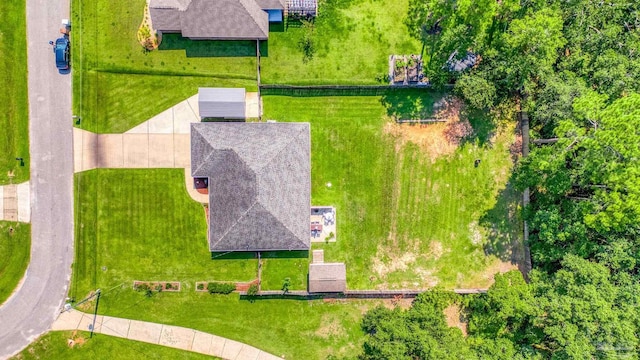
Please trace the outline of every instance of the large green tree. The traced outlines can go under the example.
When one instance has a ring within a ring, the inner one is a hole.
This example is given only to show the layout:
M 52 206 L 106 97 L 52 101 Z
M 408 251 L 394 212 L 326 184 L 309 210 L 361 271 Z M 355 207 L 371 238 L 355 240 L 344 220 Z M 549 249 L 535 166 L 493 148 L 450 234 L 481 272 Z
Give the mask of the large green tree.
M 608 258 L 611 263 L 635 272 L 634 265 L 639 259 L 640 244 L 637 240 L 640 230 L 640 141 L 640 94 L 632 94 L 607 105 L 607 97 L 591 91 L 575 100 L 572 121 L 562 121 L 555 130 L 558 142 L 553 145 L 534 149 L 530 157 L 521 164 L 518 174 L 518 184 L 521 188 L 530 187 L 533 191 L 533 201 L 528 213 L 533 228 L 531 240 L 534 259 L 544 266 L 558 261 L 568 252 L 588 258 Z M 616 260 L 620 255 L 624 258 Z
M 375 308 L 366 314 L 362 322 L 362 328 L 367 335 L 360 358 L 370 360 L 408 359 L 474 359 L 475 355 L 465 341 L 461 331 L 457 328 L 451 328 L 447 325 L 443 311 L 457 296 L 453 293 L 437 290 L 432 290 L 421 294 L 414 300 L 410 309 L 405 311 L 398 308 L 391 310 L 384 307 Z

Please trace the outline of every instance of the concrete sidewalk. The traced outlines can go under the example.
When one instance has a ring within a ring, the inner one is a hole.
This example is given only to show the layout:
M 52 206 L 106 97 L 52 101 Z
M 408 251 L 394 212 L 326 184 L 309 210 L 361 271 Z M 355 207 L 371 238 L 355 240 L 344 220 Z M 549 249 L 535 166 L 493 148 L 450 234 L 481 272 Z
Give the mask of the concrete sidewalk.
M 280 358 L 248 345 L 232 340 L 188 328 L 99 315 L 96 319 L 94 332 L 96 333 L 150 343 L 218 357 L 225 359 L 242 360 L 274 360 Z M 80 312 L 76 310 L 62 312 L 51 327 L 51 331 L 74 330 L 89 331 L 93 321 L 93 315 Z
M 30 185 L 28 181 L 23 183 L 0 186 L 0 220 L 11 221 L 15 221 L 29 223 L 31 212 Z

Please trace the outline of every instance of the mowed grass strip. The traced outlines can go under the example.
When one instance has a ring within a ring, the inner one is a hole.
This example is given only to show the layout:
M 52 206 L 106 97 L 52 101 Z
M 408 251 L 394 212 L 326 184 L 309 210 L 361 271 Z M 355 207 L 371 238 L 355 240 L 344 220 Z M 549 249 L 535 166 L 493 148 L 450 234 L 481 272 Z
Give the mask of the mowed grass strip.
M 360 320 L 365 311 L 383 303 L 379 300 L 357 300 L 339 301 L 275 299 L 250 301 L 246 299 L 240 299 L 239 294 L 221 295 L 212 295 L 191 290 L 178 293 L 156 293 L 149 298 L 129 288 L 113 289 L 103 294 L 100 301 L 100 313 L 115 316 L 192 328 L 245 343 L 275 355 L 288 359 L 313 360 L 324 360 L 329 355 L 348 356 L 359 352 L 364 335 L 360 327 Z
M 243 87 L 250 91 L 257 91 L 255 48 L 255 42 L 223 42 L 193 41 L 169 35 L 161 50 L 146 52 L 138 42 L 136 35 L 143 18 L 145 0 L 137 0 L 125 2 L 74 0 L 72 4 L 72 56 L 74 99 L 73 104 L 74 114 L 83 118 L 77 126 L 90 131 L 101 133 L 123 132 L 141 123 L 198 92 L 198 87 Z
M 253 280 L 257 275 L 257 259 L 211 260 L 211 254 L 208 250 L 206 217 L 203 206 L 190 198 L 185 190 L 184 170 L 177 169 L 108 170 L 101 169 L 77 174 L 75 178 L 76 196 L 76 258 L 71 293 L 78 301 L 97 288 L 105 289 L 122 284 L 131 287 L 134 280 L 180 281 L 187 291 L 192 290 L 195 282 L 210 280 L 241 281 Z
M 0 264 L 0 304 L 7 300 L 18 284 L 23 277 L 29 263 L 30 255 L 30 224 L 8 222 L 2 221 L 0 225 Z
M 405 91 L 381 97 L 294 97 L 272 96 L 264 97 L 265 118 L 286 121 L 310 122 L 312 142 L 312 205 L 335 205 L 337 210 L 337 242 L 313 246 L 325 250 L 325 261 L 344 261 L 347 266 L 347 282 L 350 289 L 391 288 L 424 288 L 439 284 L 449 288 L 466 286 L 483 287 L 490 284 L 496 263 L 510 260 L 510 245 L 500 247 L 500 253 L 488 254 L 487 245 L 500 237 L 511 241 L 519 225 L 513 214 L 517 201 L 507 183 L 512 166 L 509 150 L 514 135 L 506 129 L 489 144 L 486 140 L 492 121 L 481 114 L 471 120 L 476 134 L 462 144 L 452 154 L 433 159 L 424 149 L 384 130 L 389 124 L 389 115 L 416 116 L 415 109 L 421 108 L 422 116 L 428 117 L 431 105 L 443 95 L 426 91 Z M 298 264 L 288 270 L 280 269 L 276 274 L 278 282 L 285 273 L 295 272 Z M 476 159 L 481 160 L 479 167 L 473 166 Z
M 170 348 L 163 346 L 119 338 L 95 333 L 91 339 L 89 332 L 53 331 L 40 337 L 12 359 L 16 360 L 55 359 L 80 360 L 91 359 L 100 360 L 123 359 L 170 359 L 197 360 L 212 359 L 211 356 Z M 74 340 L 73 347 L 68 344 L 69 339 Z
M 389 0 L 385 1 L 365 0 L 328 0 L 319 2 L 318 16 L 312 26 L 292 23 L 283 31 L 270 31 L 268 43 L 268 55 L 261 58 L 261 81 L 265 84 L 285 84 L 306 85 L 331 84 L 356 85 L 386 83 L 389 56 L 395 54 L 419 54 L 423 45 L 410 36 L 404 20 L 407 15 L 408 0 Z M 304 44 L 307 39 L 310 44 L 308 52 L 312 57 L 305 57 Z
M 4 1 L 0 6 L 0 55 L 0 84 L 0 126 L 1 130 L 0 135 L 0 184 L 7 184 L 10 180 L 9 172 L 13 173 L 12 183 L 19 183 L 29 179 L 28 105 L 27 76 L 26 10 L 24 0 Z M 26 165 L 22 167 L 15 157 L 22 157 Z
M 196 94 L 199 87 L 244 87 L 249 91 L 257 89 L 255 83 L 247 80 L 222 79 L 200 76 L 181 76 L 113 73 L 90 70 L 83 72 L 82 81 L 76 78 L 74 84 L 74 102 L 81 115 L 80 128 L 97 133 L 121 133 L 126 131 Z
M 288 359 L 325 359 L 329 354 L 351 355 L 359 349 L 363 336 L 359 323 L 362 312 L 381 303 L 377 301 L 338 302 L 283 300 L 241 300 L 238 295 L 214 295 L 195 291 L 194 282 L 200 280 L 247 281 L 255 278 L 257 271 L 257 260 L 251 257 L 225 256 L 212 260 L 206 242 L 206 227 L 203 207 L 189 199 L 184 188 L 183 170 L 109 170 L 101 169 L 77 174 L 75 179 L 76 193 L 76 256 L 70 295 L 79 301 L 96 288 L 103 289 L 99 312 L 107 315 L 189 327 L 243 342 Z M 306 279 L 306 272 L 296 266 L 307 259 L 282 259 L 270 257 L 265 260 L 276 271 L 267 284 L 279 289 L 284 277 L 292 276 L 292 288 L 299 288 Z M 183 290 L 177 293 L 161 292 L 149 297 L 132 289 L 132 280 L 151 280 L 182 281 Z M 89 311 L 93 307 L 90 302 L 83 310 Z M 289 264 L 295 264 L 295 271 L 291 271 Z

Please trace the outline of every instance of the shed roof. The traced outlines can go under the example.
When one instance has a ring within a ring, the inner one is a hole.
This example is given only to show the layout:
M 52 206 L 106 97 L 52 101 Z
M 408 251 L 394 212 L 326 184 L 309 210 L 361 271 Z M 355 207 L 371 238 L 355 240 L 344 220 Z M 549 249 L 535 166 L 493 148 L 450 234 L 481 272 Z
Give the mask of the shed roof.
M 309 287 L 308 291 L 312 293 L 325 292 L 344 292 L 346 289 L 346 268 L 344 263 L 311 263 L 309 266 Z
M 211 251 L 249 251 L 308 250 L 310 246 L 309 228 L 310 206 L 310 142 L 309 123 L 193 123 L 191 127 L 191 171 L 193 177 L 207 177 L 209 181 L 209 245 Z
M 198 100 L 200 117 L 239 119 L 244 119 L 246 107 L 245 100 L 246 92 L 244 88 L 199 88 L 198 95 Z

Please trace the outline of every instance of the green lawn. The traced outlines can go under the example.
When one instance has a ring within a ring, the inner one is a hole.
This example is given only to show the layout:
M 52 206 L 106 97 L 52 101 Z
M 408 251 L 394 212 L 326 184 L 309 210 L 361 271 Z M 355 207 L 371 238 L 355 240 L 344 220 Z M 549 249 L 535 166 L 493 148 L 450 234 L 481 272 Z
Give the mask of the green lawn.
M 76 259 L 71 294 L 78 300 L 97 288 L 108 288 L 122 284 L 131 287 L 133 280 L 181 281 L 185 291 L 193 291 L 195 281 L 218 280 L 249 281 L 257 277 L 257 259 L 217 259 L 212 261 L 207 243 L 205 211 L 203 207 L 188 196 L 185 188 L 184 171 L 176 169 L 110 170 L 102 169 L 77 174 L 75 178 L 76 196 Z
M 377 305 L 379 301 L 326 303 L 322 301 L 258 300 L 252 303 L 235 295 L 213 295 L 195 292 L 194 283 L 199 280 L 249 280 L 256 277 L 257 259 L 225 256 L 212 260 L 206 242 L 206 227 L 203 207 L 189 199 L 184 188 L 184 172 L 180 170 L 109 170 L 103 169 L 76 174 L 76 254 L 70 296 L 79 301 L 91 291 L 99 288 L 104 291 L 100 301 L 100 313 L 121 317 L 178 325 L 197 329 L 244 342 L 289 359 L 323 359 L 329 354 L 351 354 L 359 348 L 363 335 L 359 327 L 359 320 L 363 311 Z M 270 288 L 280 289 L 285 277 L 292 277 L 292 288 L 304 288 L 306 281 L 306 259 L 291 259 L 269 258 L 269 254 L 265 254 L 265 282 Z M 157 292 L 150 299 L 132 289 L 132 280 L 152 280 L 181 281 L 183 289 L 180 293 Z M 82 309 L 90 312 L 91 306 Z M 304 263 L 302 267 L 292 265 Z
M 0 222 L 0 261 L 0 304 L 2 304 L 12 293 L 23 276 L 28 265 L 30 257 L 30 225 L 21 223 L 5 222 Z M 12 233 L 10 227 L 14 229 Z
M 29 179 L 28 109 L 27 76 L 27 50 L 25 0 L 20 0 L 2 2 L 0 6 L 0 55 L 0 83 L 0 100 L 0 126 L 3 130 L 0 134 L 0 184 L 6 184 L 10 182 L 9 172 L 13 173 L 12 183 L 19 183 Z M 25 166 L 20 166 L 20 162 L 16 161 L 16 157 L 23 157 Z
M 91 131 L 103 133 L 125 131 L 196 93 L 199 87 L 215 86 L 226 87 L 244 87 L 251 91 L 256 90 L 256 59 L 246 54 L 255 54 L 255 44 L 238 42 L 227 43 L 213 42 L 196 42 L 169 37 L 160 51 L 144 52 L 136 37 L 137 30 L 142 21 L 145 0 L 118 2 L 103 0 L 72 0 L 72 18 L 74 26 L 72 32 L 72 66 L 74 70 L 74 113 L 83 119 L 78 126 Z
M 162 346 L 97 334 L 91 339 L 88 332 L 82 332 L 74 333 L 70 331 L 50 332 L 41 337 L 20 353 L 11 359 L 18 360 L 53 359 L 82 360 L 89 359 L 100 360 L 123 359 L 202 359 L 213 359 L 209 356 L 175 349 Z M 68 344 L 68 339 L 74 339 L 75 343 L 72 348 Z
M 388 56 L 394 54 L 420 54 L 421 44 L 410 36 L 403 22 L 408 12 L 408 0 L 389 0 L 385 1 L 367 0 L 327 0 L 319 2 L 318 16 L 312 28 L 291 23 L 285 31 L 273 31 L 269 33 L 268 48 L 268 55 L 261 58 L 261 82 L 267 84 L 374 84 L 382 82 L 388 71 Z M 311 59 L 306 59 L 299 43 L 306 38 L 311 39 L 313 51 Z
M 72 57 L 74 93 L 73 110 L 83 120 L 76 126 L 99 133 L 123 132 L 196 93 L 198 87 L 245 87 L 251 92 L 257 89 L 255 43 L 250 41 L 192 41 L 173 34 L 165 35 L 158 51 L 145 52 L 137 40 L 136 33 L 141 22 L 145 0 L 136 0 L 125 2 L 72 0 L 72 18 L 74 26 L 72 33 Z M 346 1 L 328 0 L 320 4 L 319 15 L 312 30 L 290 21 L 288 28 L 272 26 L 269 41 L 261 45 L 261 81 L 266 84 L 379 84 L 387 73 L 388 56 L 395 53 L 420 53 L 421 44 L 410 37 L 403 21 L 407 11 L 407 0 L 393 0 L 384 2 L 369 0 L 352 0 Z M 299 44 L 307 35 L 313 43 L 313 57 L 306 61 Z
M 380 97 L 290 97 L 264 96 L 265 119 L 311 122 L 312 154 L 312 205 L 334 205 L 337 209 L 337 243 L 313 245 L 325 250 L 325 260 L 330 261 L 344 261 L 347 266 L 348 287 L 353 289 L 388 288 L 423 288 L 437 283 L 447 287 L 483 287 L 488 285 L 501 260 L 509 262 L 511 255 L 509 243 L 519 237 L 519 222 L 517 214 L 517 195 L 507 184 L 512 166 L 508 148 L 515 136 L 507 128 L 495 137 L 493 145 L 486 143 L 492 129 L 487 118 L 476 114 L 471 120 L 477 135 L 462 145 L 452 154 L 433 161 L 425 151 L 410 142 L 401 143 L 399 137 L 387 134 L 384 130 L 389 114 L 398 114 L 402 117 L 416 115 L 421 108 L 424 116 L 441 95 L 419 91 L 399 91 Z M 295 273 L 300 266 L 295 262 L 287 269 L 278 269 L 276 278 L 271 284 L 276 287 L 286 273 Z M 475 169 L 474 159 L 481 159 L 481 164 Z

